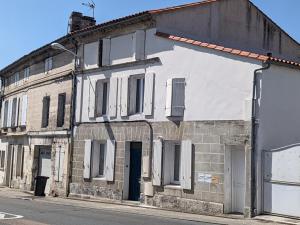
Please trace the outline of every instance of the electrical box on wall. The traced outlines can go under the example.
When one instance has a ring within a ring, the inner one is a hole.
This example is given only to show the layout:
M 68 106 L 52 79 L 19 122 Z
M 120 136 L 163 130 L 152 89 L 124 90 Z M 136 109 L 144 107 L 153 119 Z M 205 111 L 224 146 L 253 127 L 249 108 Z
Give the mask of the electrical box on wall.
M 153 196 L 154 193 L 153 188 L 152 182 L 145 182 L 144 185 L 144 194 L 147 196 Z
M 149 178 L 150 174 L 149 161 L 150 160 L 149 156 L 144 156 L 143 159 L 143 177 L 145 178 Z

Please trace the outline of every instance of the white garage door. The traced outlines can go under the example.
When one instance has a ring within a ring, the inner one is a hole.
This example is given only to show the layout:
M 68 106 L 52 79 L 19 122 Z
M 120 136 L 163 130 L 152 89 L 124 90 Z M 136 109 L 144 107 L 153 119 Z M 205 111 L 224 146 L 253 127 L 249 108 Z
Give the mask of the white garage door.
M 264 169 L 264 211 L 268 213 L 285 215 L 287 216 L 300 217 L 300 144 L 291 146 L 271 151 L 263 151 Z

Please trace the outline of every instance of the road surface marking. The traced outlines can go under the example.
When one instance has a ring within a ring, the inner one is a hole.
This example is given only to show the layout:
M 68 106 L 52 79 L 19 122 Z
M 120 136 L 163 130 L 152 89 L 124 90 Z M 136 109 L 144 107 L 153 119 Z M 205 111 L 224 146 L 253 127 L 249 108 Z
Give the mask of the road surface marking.
M 13 214 L 2 212 L 0 212 L 0 220 L 4 220 L 15 219 L 19 219 L 24 217 L 20 215 L 18 215 Z

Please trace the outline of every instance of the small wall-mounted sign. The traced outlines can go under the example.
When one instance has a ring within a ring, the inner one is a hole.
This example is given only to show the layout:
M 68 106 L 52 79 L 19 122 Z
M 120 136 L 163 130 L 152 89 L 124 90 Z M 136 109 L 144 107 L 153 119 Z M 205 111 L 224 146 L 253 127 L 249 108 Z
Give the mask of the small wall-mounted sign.
M 209 174 L 198 173 L 198 182 L 212 183 L 212 176 L 213 175 Z

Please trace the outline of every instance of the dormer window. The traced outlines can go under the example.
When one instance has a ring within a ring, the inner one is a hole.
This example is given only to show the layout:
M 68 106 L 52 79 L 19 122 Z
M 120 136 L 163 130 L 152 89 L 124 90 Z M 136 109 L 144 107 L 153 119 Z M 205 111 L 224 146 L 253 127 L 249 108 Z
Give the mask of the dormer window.
M 46 74 L 50 71 L 52 70 L 53 66 L 53 62 L 51 61 L 53 61 L 52 57 L 50 57 L 46 59 L 45 62 L 45 74 Z

